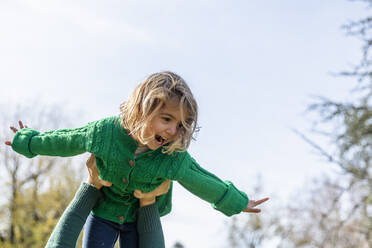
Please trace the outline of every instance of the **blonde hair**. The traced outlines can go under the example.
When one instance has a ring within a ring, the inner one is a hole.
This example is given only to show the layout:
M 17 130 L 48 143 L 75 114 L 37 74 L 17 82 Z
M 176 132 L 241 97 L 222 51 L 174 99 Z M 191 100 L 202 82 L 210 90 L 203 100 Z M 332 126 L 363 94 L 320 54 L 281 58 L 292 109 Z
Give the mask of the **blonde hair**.
M 129 131 L 129 134 L 136 138 L 143 144 L 146 144 L 155 137 L 144 137 L 146 125 L 165 104 L 171 101 L 176 101 L 180 109 L 182 127 L 179 128 L 176 139 L 170 143 L 163 147 L 163 153 L 171 154 L 175 151 L 183 151 L 187 149 L 194 134 L 198 129 L 197 125 L 198 113 L 198 109 L 197 104 L 190 89 L 182 78 L 173 72 L 166 71 L 152 74 L 136 87 L 127 100 L 120 105 L 120 117 L 122 126 Z

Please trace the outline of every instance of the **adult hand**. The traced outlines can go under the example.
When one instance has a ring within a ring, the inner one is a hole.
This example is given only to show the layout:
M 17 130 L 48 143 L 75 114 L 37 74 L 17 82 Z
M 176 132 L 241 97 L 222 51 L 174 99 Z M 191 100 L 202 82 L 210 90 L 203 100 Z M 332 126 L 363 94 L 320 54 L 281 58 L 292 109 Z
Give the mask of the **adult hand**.
M 262 210 L 255 208 L 255 207 L 259 205 L 268 200 L 270 199 L 268 198 L 264 198 L 262 199 L 255 201 L 257 200 L 249 200 L 247 207 L 244 210 L 243 208 L 243 212 L 256 213 L 262 212 L 260 211 Z
M 19 120 L 18 122 L 19 126 L 20 129 L 27 128 L 27 126 L 25 125 L 23 125 L 22 121 Z M 12 133 L 16 133 L 18 130 L 18 129 L 12 126 L 10 126 L 10 129 L 14 132 Z M 13 145 L 12 144 L 11 141 L 5 141 L 5 144 L 9 146 Z
M 147 193 L 144 193 L 140 190 L 135 190 L 133 194 L 134 194 L 135 197 L 139 199 L 140 205 L 140 207 L 153 204 L 155 202 L 156 196 L 159 196 L 164 194 L 168 192 L 170 185 L 170 180 L 168 179 L 166 179 L 156 188 L 152 191 Z
M 95 157 L 92 153 L 86 162 L 86 164 L 88 171 L 88 175 L 87 182 L 92 185 L 97 189 L 99 190 L 102 186 L 110 187 L 112 184 L 113 183 L 103 180 L 99 179 L 98 175 L 98 171 L 96 166 Z

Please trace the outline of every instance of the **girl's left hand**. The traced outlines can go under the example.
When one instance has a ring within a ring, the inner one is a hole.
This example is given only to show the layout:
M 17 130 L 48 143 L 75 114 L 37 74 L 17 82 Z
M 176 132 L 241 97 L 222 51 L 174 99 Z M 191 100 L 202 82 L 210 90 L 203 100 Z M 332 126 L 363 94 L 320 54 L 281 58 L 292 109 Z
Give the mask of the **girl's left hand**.
M 255 207 L 259 205 L 268 200 L 270 199 L 268 198 L 264 198 L 262 199 L 255 201 L 257 200 L 249 200 L 247 207 L 244 210 L 243 208 L 243 212 L 256 213 L 262 212 L 260 211 L 262 210 L 255 208 Z

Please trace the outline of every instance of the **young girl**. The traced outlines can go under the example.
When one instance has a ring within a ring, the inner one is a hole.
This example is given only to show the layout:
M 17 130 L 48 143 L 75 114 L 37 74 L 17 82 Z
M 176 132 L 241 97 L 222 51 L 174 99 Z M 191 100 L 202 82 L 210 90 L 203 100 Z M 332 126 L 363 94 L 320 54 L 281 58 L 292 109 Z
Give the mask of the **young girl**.
M 197 126 L 197 104 L 188 86 L 181 77 L 171 72 L 163 72 L 150 75 L 145 81 L 138 85 L 127 101 L 120 105 L 120 117 L 111 117 L 90 123 L 80 128 L 51 131 L 43 133 L 27 128 L 23 128 L 16 132 L 12 142 L 6 142 L 17 152 L 29 158 L 39 155 L 60 156 L 72 156 L 86 152 L 90 152 L 95 155 L 100 179 L 112 182 L 112 186 L 101 188 L 106 198 L 94 208 L 86 223 L 83 247 L 111 247 L 119 237 L 120 246 L 137 247 L 137 236 L 135 224 L 138 205 L 138 199 L 133 196 L 134 189 L 139 189 L 145 192 L 151 191 L 161 184 L 165 179 L 175 180 L 192 193 L 212 204 L 213 208 L 229 216 L 242 212 L 260 212 L 254 207 L 268 198 L 257 201 L 249 201 L 245 193 L 240 191 L 229 181 L 224 182 L 214 175 L 200 167 L 186 150 L 189 145 Z M 172 183 L 169 192 L 157 198 L 159 212 L 161 216 L 168 214 L 171 210 Z

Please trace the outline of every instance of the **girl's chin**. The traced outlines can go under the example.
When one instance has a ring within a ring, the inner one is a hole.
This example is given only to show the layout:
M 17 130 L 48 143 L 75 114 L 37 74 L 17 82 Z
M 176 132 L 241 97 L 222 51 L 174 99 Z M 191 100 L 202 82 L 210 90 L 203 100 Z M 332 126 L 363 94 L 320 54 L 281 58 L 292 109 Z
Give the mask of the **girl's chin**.
M 162 146 L 163 145 L 156 143 L 158 142 L 152 142 L 147 145 L 148 146 L 150 150 L 155 150 Z

